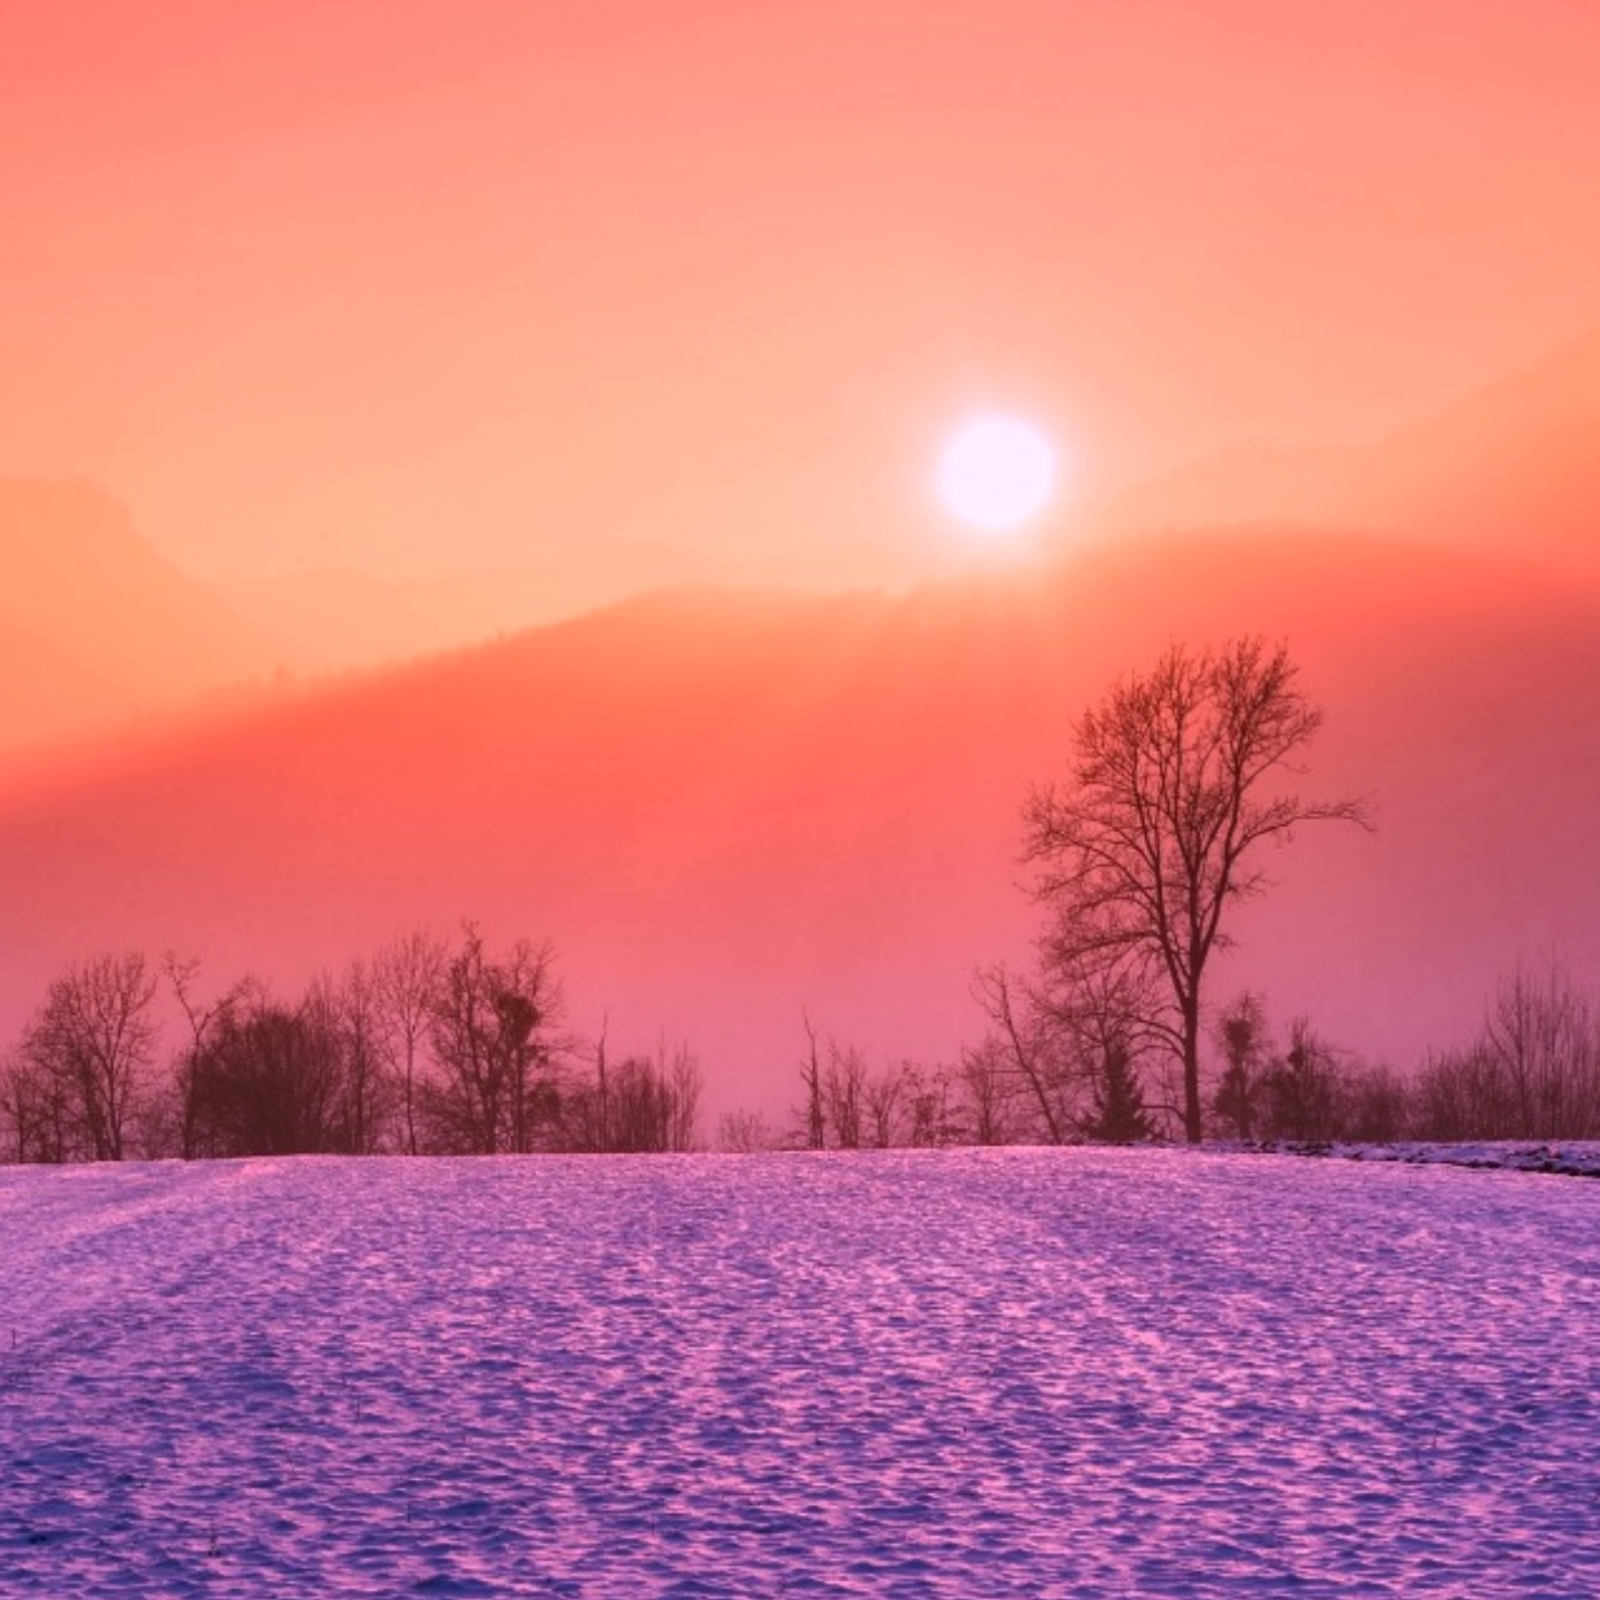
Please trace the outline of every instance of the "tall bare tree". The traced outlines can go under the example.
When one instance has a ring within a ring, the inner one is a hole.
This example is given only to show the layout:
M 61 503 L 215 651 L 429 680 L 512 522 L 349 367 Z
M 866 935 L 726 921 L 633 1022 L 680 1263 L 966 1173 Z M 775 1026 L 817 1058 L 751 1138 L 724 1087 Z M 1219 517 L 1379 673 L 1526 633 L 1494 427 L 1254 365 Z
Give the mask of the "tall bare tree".
M 0 1058 L 0 1122 L 7 1131 L 6 1145 L 0 1152 L 0 1160 L 21 1163 L 64 1163 L 74 1154 L 73 1115 L 63 1084 L 25 1059 L 18 1050 Z
M 658 1052 L 658 1070 L 668 1076 L 671 1098 L 671 1114 L 669 1120 L 669 1146 L 673 1152 L 689 1152 L 697 1147 L 699 1108 L 704 1082 L 698 1059 L 686 1043 L 680 1043 L 673 1052 L 669 1069 L 665 1060 L 664 1040 Z
M 606 1065 L 603 1047 L 596 1063 L 605 1074 L 575 1088 L 565 1098 L 563 1125 L 567 1146 L 578 1150 L 623 1153 L 683 1152 L 694 1148 L 702 1081 L 697 1059 L 686 1045 L 680 1045 L 669 1055 L 663 1039 L 653 1060 L 646 1056 L 628 1056 L 613 1065 Z
M 801 1062 L 801 1079 L 806 1102 L 800 1112 L 805 1148 L 816 1150 L 824 1148 L 826 1140 L 826 1125 L 823 1098 L 823 1070 L 820 1059 L 817 1033 L 808 1016 L 803 1014 L 802 1020 L 807 1039 L 807 1052 Z
M 185 1161 L 202 1155 L 200 1121 L 200 1085 L 207 1051 L 216 1035 L 255 991 L 254 980 L 246 979 L 234 984 L 218 998 L 209 1002 L 201 998 L 199 986 L 202 962 L 196 957 L 181 958 L 171 949 L 163 954 L 161 968 L 187 1024 L 189 1038 L 178 1054 L 173 1068 L 178 1120 L 177 1146 Z
M 967 1140 L 979 1146 L 1003 1145 L 1011 1141 L 1019 1119 L 1015 1111 L 1016 1093 L 1004 1042 L 992 1032 L 977 1045 L 963 1048 L 957 1072 L 956 1086 L 963 1120 L 962 1130 Z
M 1003 963 L 980 970 L 974 977 L 973 995 L 991 1023 L 990 1033 L 979 1047 L 970 1070 L 992 1074 L 1009 1091 L 1021 1094 L 1037 1110 L 1043 1136 L 1052 1144 L 1065 1143 L 1071 1132 L 1071 1104 L 1074 1088 L 1047 1011 L 1032 988 L 1018 979 Z
M 392 1021 L 377 981 L 376 965 L 356 957 L 346 967 L 336 984 L 326 977 L 314 984 L 307 1003 L 325 1009 L 328 1027 L 337 1044 L 340 1059 L 342 1144 L 352 1154 L 367 1154 L 387 1147 L 395 1106 L 397 1077 L 391 1065 L 389 1027 Z
M 129 951 L 118 954 L 103 954 L 74 965 L 51 983 L 44 1003 L 24 1033 L 21 1046 L 23 1060 L 57 1087 L 70 1115 L 82 1153 L 93 1160 L 123 1160 L 130 1115 L 154 1058 L 158 1031 L 152 1008 L 159 978 L 142 952 Z
M 555 1074 L 558 1045 L 551 1031 L 561 1009 L 561 990 L 555 974 L 553 948 L 519 939 L 497 955 L 489 951 L 475 924 L 464 923 L 462 943 L 445 965 L 430 1021 L 430 1043 L 442 1076 L 433 1105 L 446 1144 L 469 1153 L 525 1153 L 535 1148 L 535 1133 L 552 1122 L 560 1106 Z
M 1520 965 L 1502 980 L 1486 1011 L 1477 1046 L 1505 1087 L 1518 1138 L 1588 1138 L 1600 1133 L 1600 1019 L 1589 998 L 1553 959 L 1544 973 Z
M 866 1092 L 868 1072 L 865 1056 L 854 1046 L 842 1047 L 830 1039 L 826 1074 L 823 1081 L 823 1097 L 837 1148 L 845 1150 L 859 1150 L 866 1140 Z
M 1424 1135 L 1441 1139 L 1566 1139 L 1600 1137 L 1600 996 L 1582 990 L 1557 962 L 1541 972 L 1521 966 L 1503 977 L 1486 1007 L 1478 1033 L 1469 1043 L 1430 1057 L 1424 1066 L 1417 1088 L 1417 1117 Z
M 1025 859 L 1037 869 L 1034 892 L 1050 916 L 1041 949 L 1046 990 L 1067 993 L 1112 982 L 1139 999 L 1140 1020 L 1168 1047 L 1182 1068 L 1184 1134 L 1193 1143 L 1202 1137 L 1200 1054 L 1205 976 L 1212 954 L 1232 943 L 1224 917 L 1234 902 L 1262 893 L 1270 881 L 1261 860 L 1265 845 L 1286 842 L 1297 825 L 1336 820 L 1370 827 L 1368 806 L 1361 799 L 1309 800 L 1282 786 L 1322 723 L 1322 713 L 1305 697 L 1286 649 L 1252 637 L 1198 652 L 1173 644 L 1147 673 L 1125 677 L 1077 720 L 1068 779 L 1036 788 L 1025 805 Z
M 1351 1077 L 1337 1051 L 1321 1036 L 1304 1015 L 1291 1020 L 1287 1049 L 1269 1065 L 1262 1080 L 1264 1128 L 1270 1138 L 1325 1143 L 1341 1136 L 1347 1128 L 1347 1100 Z
M 1214 1039 L 1223 1057 L 1224 1067 L 1213 1097 L 1212 1112 L 1236 1137 L 1248 1141 L 1256 1136 L 1268 1049 L 1268 1027 L 1264 1003 L 1258 994 L 1246 990 L 1216 1016 L 1213 1026 Z
M 430 929 L 419 928 L 378 948 L 370 970 L 379 1008 L 380 1034 L 390 1066 L 399 1084 L 405 1153 L 416 1155 L 419 1151 L 418 1111 L 420 1079 L 449 950 L 443 938 Z

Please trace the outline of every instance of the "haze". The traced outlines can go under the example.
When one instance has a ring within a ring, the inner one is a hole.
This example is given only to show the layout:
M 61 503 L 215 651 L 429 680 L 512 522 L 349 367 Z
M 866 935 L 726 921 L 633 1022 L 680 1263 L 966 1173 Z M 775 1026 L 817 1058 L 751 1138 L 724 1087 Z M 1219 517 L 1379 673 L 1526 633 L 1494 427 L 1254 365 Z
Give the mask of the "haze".
M 418 924 L 553 941 L 583 1039 L 610 1017 L 624 1048 L 686 1038 L 703 1057 L 712 1098 L 787 1110 L 803 1014 L 879 1059 L 953 1060 L 975 1031 L 972 968 L 1029 955 L 1035 916 L 1017 890 L 1018 808 L 1029 784 L 1060 772 L 1072 717 L 1168 644 L 1256 633 L 1287 641 L 1328 724 L 1310 758 L 1319 787 L 1375 796 L 1376 838 L 1296 841 L 1274 894 L 1251 908 L 1214 996 L 1263 987 L 1278 1019 L 1306 1012 L 1342 1047 L 1405 1069 L 1471 1028 L 1498 973 L 1552 956 L 1600 974 L 1590 886 L 1600 873 L 1600 368 L 1599 11 L 1571 5 L 635 5 L 593 4 L 37 7 L 12 22 L 0 63 L 0 371 L 0 1053 L 66 962 L 123 946 L 200 956 L 219 985 L 252 971 L 286 990 Z M 977 540 L 939 500 L 939 451 L 969 417 L 1025 417 L 1061 457 L 1061 491 L 1017 539 Z
M 963 414 L 992 403 L 1024 409 L 1071 451 L 1081 506 L 1226 444 L 1357 442 L 1435 408 L 1600 322 L 1600 208 L 1593 204 L 1600 13 L 1567 3 L 1079 6 L 969 0 L 805 6 L 484 3 L 473 8 L 354 0 L 302 9 L 65 2 L 19 10 L 0 56 L 0 175 L 9 213 L 0 264 L 0 470 L 92 478 L 126 501 L 160 552 L 197 577 L 225 579 L 333 566 L 386 578 L 468 568 L 558 568 L 575 603 L 617 597 L 664 578 L 903 583 L 961 557 L 931 486 L 937 444 Z

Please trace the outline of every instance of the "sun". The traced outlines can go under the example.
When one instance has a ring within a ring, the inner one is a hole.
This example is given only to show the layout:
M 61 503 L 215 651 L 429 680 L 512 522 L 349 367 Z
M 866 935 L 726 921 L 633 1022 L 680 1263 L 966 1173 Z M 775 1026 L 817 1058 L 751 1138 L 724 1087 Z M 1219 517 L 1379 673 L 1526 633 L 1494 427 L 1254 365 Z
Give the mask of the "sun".
M 939 491 L 946 508 L 960 521 L 988 534 L 1015 530 L 1034 517 L 1050 500 L 1056 487 L 1057 469 L 1055 453 L 1042 431 L 1015 417 L 992 414 L 970 420 L 952 438 L 943 455 L 939 475 Z

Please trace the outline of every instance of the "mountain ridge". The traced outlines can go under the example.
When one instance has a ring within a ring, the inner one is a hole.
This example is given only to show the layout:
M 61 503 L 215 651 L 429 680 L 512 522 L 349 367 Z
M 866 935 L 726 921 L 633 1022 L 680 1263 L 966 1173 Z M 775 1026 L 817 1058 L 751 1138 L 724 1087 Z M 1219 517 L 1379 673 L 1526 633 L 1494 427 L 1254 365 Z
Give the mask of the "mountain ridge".
M 1366 444 L 1300 449 L 1245 444 L 1218 452 L 1114 499 L 1093 519 L 1101 537 L 1137 530 L 1269 522 L 1356 527 L 1414 537 L 1520 549 L 1587 578 L 1600 578 L 1600 328 L 1596 328 L 1449 405 Z

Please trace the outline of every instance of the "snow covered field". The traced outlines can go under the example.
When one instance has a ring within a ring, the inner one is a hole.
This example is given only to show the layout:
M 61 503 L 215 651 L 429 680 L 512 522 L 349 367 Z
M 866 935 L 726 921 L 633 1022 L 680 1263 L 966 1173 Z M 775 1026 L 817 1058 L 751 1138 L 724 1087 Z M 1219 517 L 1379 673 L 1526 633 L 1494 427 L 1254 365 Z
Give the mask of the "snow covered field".
M 321 1159 L 0 1172 L 0 1596 L 95 1596 L 952 1596 L 1565 1596 L 1600 1595 L 1600 1183 L 1547 1176 L 1266 1156 L 1073 1150 L 802 1156 L 413 1162 Z

